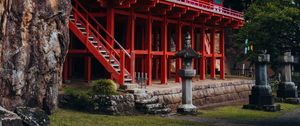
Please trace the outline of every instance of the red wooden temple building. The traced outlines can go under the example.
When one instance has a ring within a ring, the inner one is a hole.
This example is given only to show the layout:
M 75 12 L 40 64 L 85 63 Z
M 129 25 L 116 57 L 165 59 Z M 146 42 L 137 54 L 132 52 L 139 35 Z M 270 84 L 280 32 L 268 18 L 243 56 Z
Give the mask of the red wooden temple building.
M 188 32 L 192 35 L 192 47 L 203 56 L 199 59 L 195 59 L 193 63 L 194 67 L 197 71 L 198 78 L 202 80 L 208 78 L 216 78 L 216 72 L 220 75 L 220 79 L 225 79 L 224 28 L 228 27 L 233 28 L 240 28 L 244 23 L 243 13 L 223 7 L 223 0 L 72 0 L 73 7 L 69 22 L 71 43 L 64 67 L 63 75 L 65 81 L 73 78 L 89 81 L 95 78 L 111 78 L 120 84 L 135 83 L 135 72 L 147 73 L 148 79 L 148 84 L 151 85 L 153 80 L 160 81 L 162 85 L 172 81 L 181 82 L 180 78 L 177 73 L 181 66 L 181 60 L 174 58 L 175 52 L 181 50 L 183 43 L 183 35 Z

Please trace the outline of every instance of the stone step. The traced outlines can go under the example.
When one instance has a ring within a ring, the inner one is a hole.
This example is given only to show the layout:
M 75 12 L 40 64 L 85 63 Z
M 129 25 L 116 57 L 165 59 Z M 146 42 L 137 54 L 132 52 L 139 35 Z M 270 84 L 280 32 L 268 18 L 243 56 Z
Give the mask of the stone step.
M 138 88 L 137 84 L 126 83 L 124 86 L 124 88 L 126 91 L 133 90 L 137 89 Z M 124 79 L 127 80 L 129 81 L 129 79 Z M 131 78 L 130 81 L 132 80 Z
M 171 109 L 169 108 L 163 108 L 161 109 L 157 109 L 146 112 L 149 114 L 167 114 L 171 113 Z
M 149 110 L 162 109 L 166 107 L 164 106 L 160 103 L 155 103 L 151 104 L 144 104 L 144 108 L 147 110 Z
M 148 99 L 140 99 L 136 100 L 136 104 L 149 104 L 158 103 L 159 101 L 158 97 L 156 96 L 153 97 Z

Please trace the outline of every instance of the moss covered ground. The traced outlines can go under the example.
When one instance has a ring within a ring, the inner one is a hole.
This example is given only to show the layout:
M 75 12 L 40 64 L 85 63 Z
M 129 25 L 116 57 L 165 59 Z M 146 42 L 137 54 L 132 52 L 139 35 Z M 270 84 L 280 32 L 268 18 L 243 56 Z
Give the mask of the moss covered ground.
M 297 108 L 300 108 L 300 105 L 287 104 L 281 103 L 283 104 L 280 104 L 282 110 L 277 112 L 272 112 L 260 111 L 252 110 L 242 109 L 242 105 L 228 106 L 214 108 L 212 109 L 200 110 L 200 115 L 199 113 L 198 117 L 207 118 L 221 119 L 238 120 L 242 121 L 245 120 L 249 120 L 251 121 L 269 119 L 276 118 L 284 114 L 292 111 Z
M 146 116 L 148 115 L 142 116 L 110 116 L 106 115 L 92 114 L 80 112 L 69 110 L 59 109 L 55 114 L 50 116 L 51 122 L 51 126 L 214 126 L 207 124 L 203 123 L 180 120 L 170 119 L 158 116 Z

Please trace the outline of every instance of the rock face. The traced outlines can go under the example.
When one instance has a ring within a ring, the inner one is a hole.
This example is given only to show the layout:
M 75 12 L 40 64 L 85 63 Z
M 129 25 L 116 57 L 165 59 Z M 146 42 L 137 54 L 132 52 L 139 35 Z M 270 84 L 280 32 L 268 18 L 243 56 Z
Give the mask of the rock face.
M 0 90 L 0 105 L 10 110 L 11 110 L 19 106 L 40 107 L 50 113 L 56 108 L 58 92 L 58 88 L 62 80 L 61 76 L 64 59 L 66 55 L 69 42 L 68 19 L 71 6 L 69 0 L 0 0 Z
M 23 126 L 23 124 L 21 118 L 16 114 L 3 108 L 0 105 L 0 126 Z
M 33 108 L 21 107 L 17 107 L 15 111 L 18 116 L 19 114 L 19 116 L 23 121 L 26 125 L 31 126 L 49 126 L 50 124 L 50 120 L 47 114 L 42 110 L 38 108 Z

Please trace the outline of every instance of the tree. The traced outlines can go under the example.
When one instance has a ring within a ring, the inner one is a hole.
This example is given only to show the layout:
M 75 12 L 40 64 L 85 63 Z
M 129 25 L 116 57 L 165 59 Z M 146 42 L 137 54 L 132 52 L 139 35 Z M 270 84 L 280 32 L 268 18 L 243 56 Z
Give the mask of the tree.
M 237 40 L 240 44 L 238 45 L 244 46 L 245 39 L 249 39 L 253 43 L 254 47 L 253 52 L 248 55 L 253 62 L 257 54 L 264 50 L 267 50 L 268 54 L 271 54 L 271 64 L 272 68 L 276 71 L 276 69 L 279 63 L 278 56 L 283 55 L 283 52 L 290 50 L 295 54 L 299 54 L 300 40 L 300 0 L 256 0 L 248 9 L 245 14 L 245 18 L 246 22 L 245 25 L 239 32 L 236 36 Z

